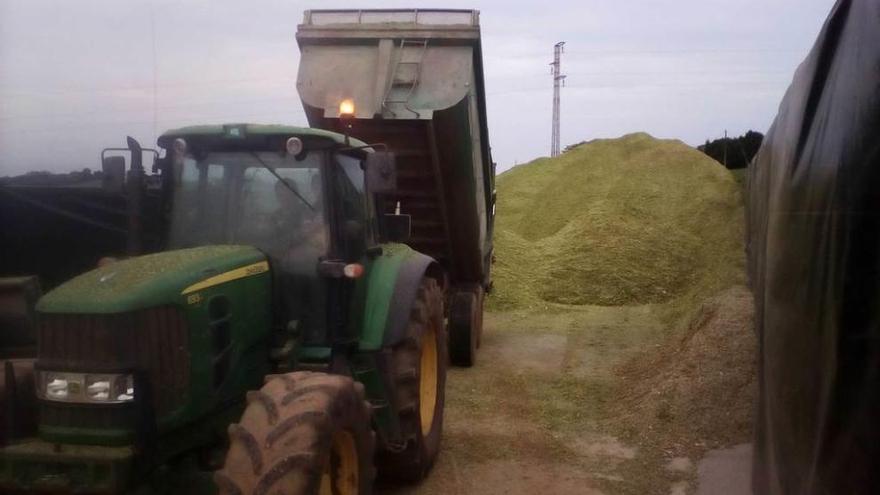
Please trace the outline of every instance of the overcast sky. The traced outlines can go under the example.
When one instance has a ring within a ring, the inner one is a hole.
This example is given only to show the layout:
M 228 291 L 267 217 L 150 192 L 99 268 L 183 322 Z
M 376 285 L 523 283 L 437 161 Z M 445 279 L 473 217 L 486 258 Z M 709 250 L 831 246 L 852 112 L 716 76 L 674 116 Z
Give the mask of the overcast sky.
M 732 134 L 768 128 L 797 65 L 805 57 L 834 2 L 830 0 L 598 0 L 526 2 L 508 0 L 407 2 L 259 0 L 126 1 L 0 0 L 0 176 L 36 169 L 59 171 L 99 167 L 100 149 L 124 146 L 126 134 L 152 144 L 163 129 L 195 123 L 247 122 L 307 124 L 294 86 L 299 53 L 293 36 L 306 8 L 444 7 L 480 9 L 491 146 L 500 170 L 549 153 L 552 83 L 549 68 L 555 41 L 566 41 L 561 70 L 568 76 L 562 93 L 561 144 L 640 131 L 697 145 L 728 130 Z

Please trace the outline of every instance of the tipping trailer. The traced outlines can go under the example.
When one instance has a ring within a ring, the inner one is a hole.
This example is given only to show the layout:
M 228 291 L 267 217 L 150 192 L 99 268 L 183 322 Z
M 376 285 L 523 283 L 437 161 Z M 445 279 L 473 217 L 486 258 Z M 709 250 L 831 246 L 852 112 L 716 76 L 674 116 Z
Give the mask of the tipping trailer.
M 383 143 L 397 156 L 397 189 L 377 198 L 378 213 L 402 212 L 411 216 L 411 234 L 407 245 L 438 260 L 449 276 L 448 304 L 450 357 L 455 364 L 472 366 L 481 333 L 483 296 L 491 287 L 492 238 L 495 197 L 493 163 L 489 144 L 478 10 L 387 10 L 307 10 L 296 36 L 301 52 L 297 88 L 310 126 L 349 134 L 369 143 Z

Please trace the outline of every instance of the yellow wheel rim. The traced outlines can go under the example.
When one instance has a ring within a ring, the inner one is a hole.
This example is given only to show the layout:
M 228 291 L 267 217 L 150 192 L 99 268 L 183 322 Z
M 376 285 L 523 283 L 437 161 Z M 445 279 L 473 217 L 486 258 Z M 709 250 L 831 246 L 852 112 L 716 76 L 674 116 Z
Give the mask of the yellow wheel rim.
M 325 460 L 321 478 L 320 495 L 357 495 L 359 486 L 359 470 L 358 455 L 354 439 L 351 433 L 345 430 L 336 432 L 333 436 L 331 451 Z
M 419 390 L 421 430 L 423 436 L 427 436 L 432 428 L 437 400 L 438 376 L 438 355 L 435 329 L 430 324 L 423 336 L 420 364 L 420 381 Z

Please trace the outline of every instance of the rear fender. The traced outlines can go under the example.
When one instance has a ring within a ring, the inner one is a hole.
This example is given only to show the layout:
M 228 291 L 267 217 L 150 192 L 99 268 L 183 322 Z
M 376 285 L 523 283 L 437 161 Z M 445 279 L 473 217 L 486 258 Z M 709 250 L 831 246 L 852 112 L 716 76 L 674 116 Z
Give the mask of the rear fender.
M 439 283 L 443 282 L 440 268 L 435 260 L 402 244 L 383 245 L 383 253 L 371 262 L 365 277 L 365 301 L 360 340 L 360 351 L 372 351 L 397 344 L 404 336 L 411 308 L 422 280 L 426 274 L 437 277 Z

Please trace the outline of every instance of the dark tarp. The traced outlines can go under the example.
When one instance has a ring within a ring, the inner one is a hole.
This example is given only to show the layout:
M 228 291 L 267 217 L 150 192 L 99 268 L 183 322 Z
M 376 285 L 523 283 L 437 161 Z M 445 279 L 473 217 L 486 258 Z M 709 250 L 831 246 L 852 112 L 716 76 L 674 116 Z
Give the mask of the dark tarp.
M 756 300 L 756 328 L 759 340 L 759 396 L 753 476 L 754 491 L 759 494 L 880 493 L 880 0 L 838 0 L 809 55 L 798 69 L 771 128 L 750 169 L 747 213 L 749 274 Z

